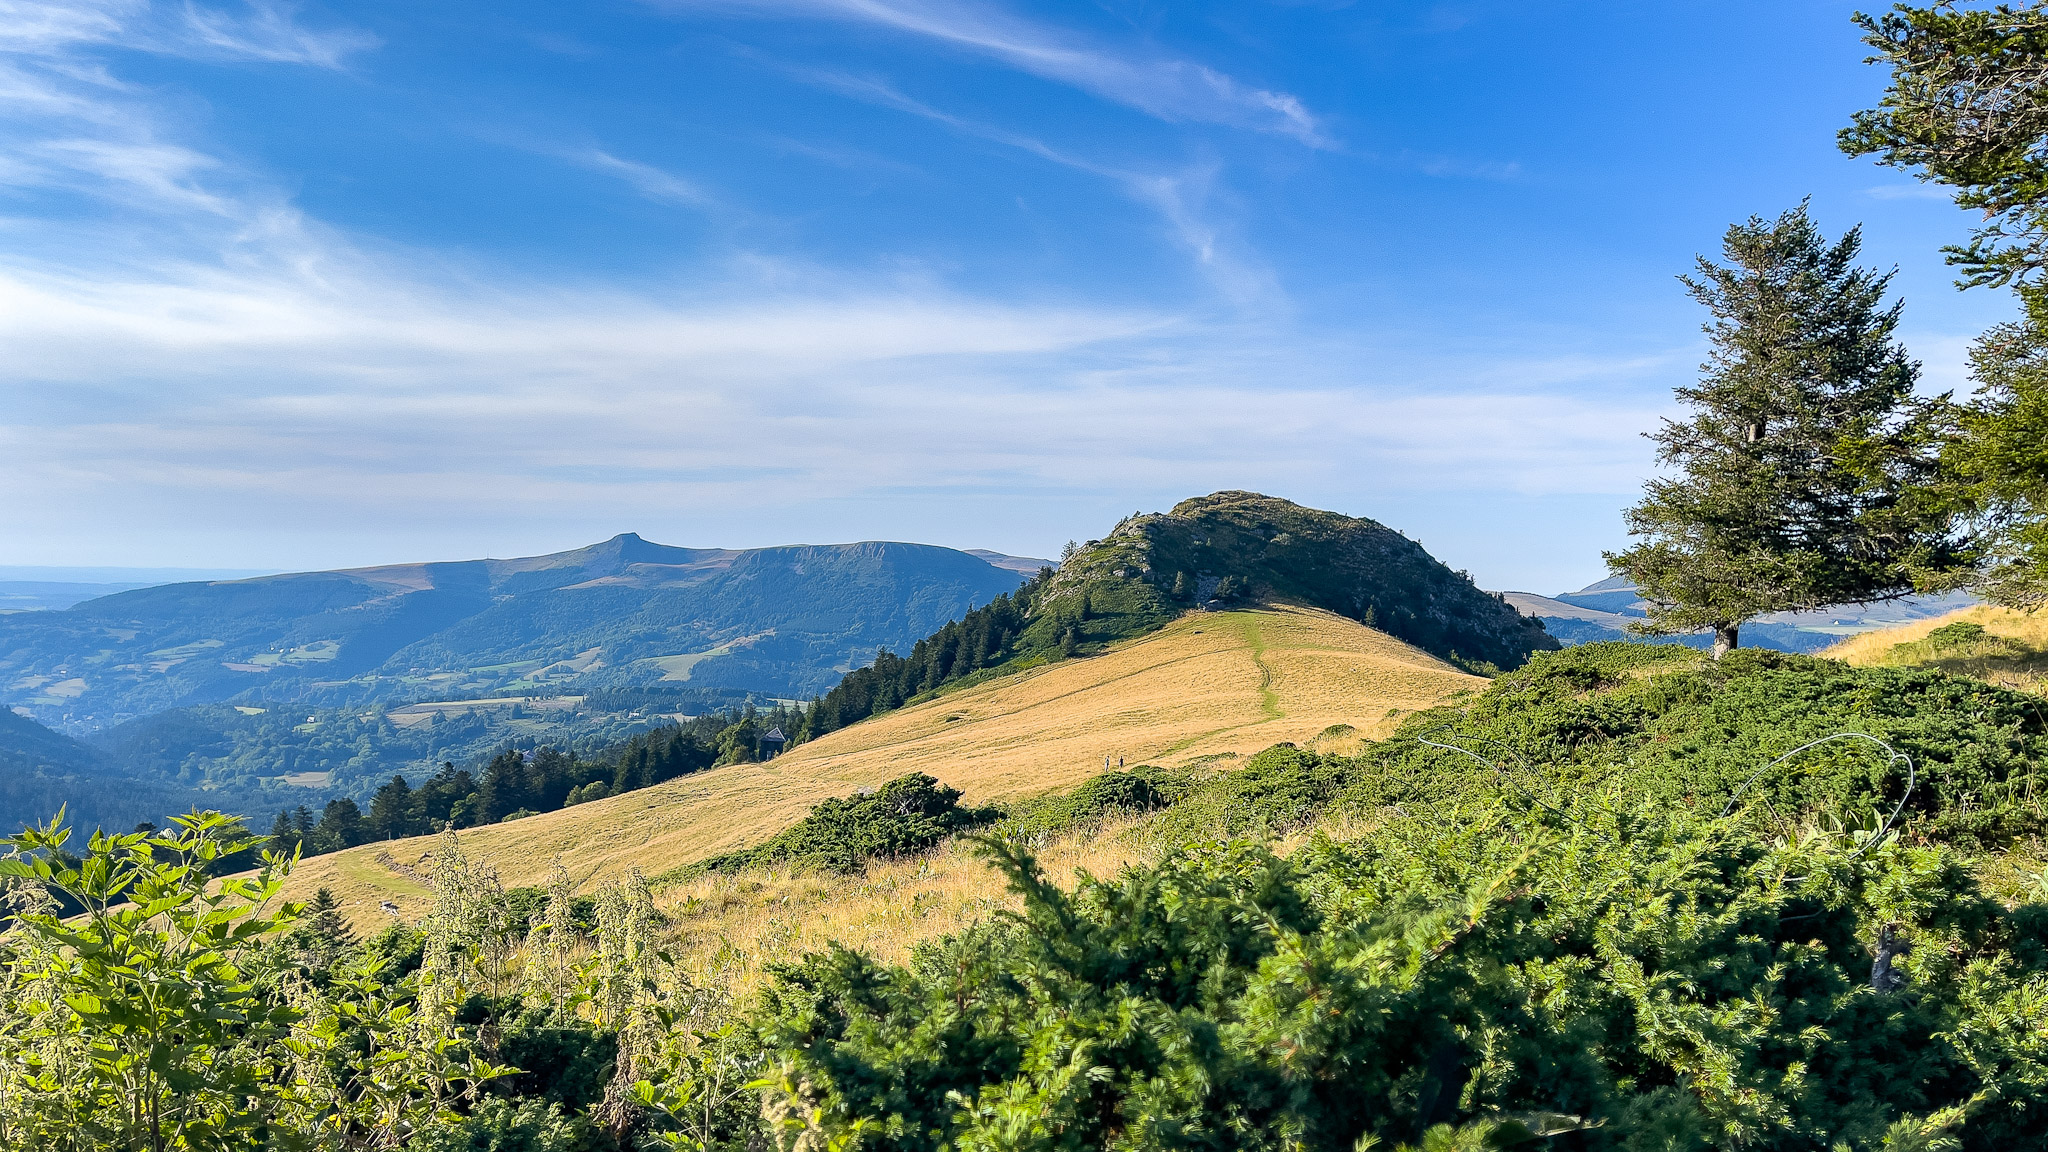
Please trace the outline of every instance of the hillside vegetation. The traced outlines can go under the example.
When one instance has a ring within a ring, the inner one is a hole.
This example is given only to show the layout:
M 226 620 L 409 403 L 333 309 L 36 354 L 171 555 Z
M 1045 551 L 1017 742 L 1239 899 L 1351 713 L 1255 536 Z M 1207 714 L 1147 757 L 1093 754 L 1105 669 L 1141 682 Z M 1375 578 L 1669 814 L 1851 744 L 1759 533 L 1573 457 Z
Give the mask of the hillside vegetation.
M 1419 544 L 1375 521 L 1312 509 L 1255 492 L 1227 491 L 1183 501 L 1166 514 L 1132 515 L 1105 537 L 1069 555 L 1038 598 L 1032 646 L 1049 647 L 1070 633 L 1082 646 L 1149 630 L 1188 606 L 1212 603 L 1226 605 L 1276 598 L 1306 604 L 1363 622 L 1443 659 L 1474 669 L 1518 667 L 1532 653 L 1558 647 L 1540 625 L 1429 555 Z
M 1979 605 L 1933 619 L 1917 621 L 1856 636 L 1828 649 L 1825 655 L 1860 666 L 1934 669 L 1973 677 L 1999 686 L 2039 693 L 2048 682 L 2048 611 L 2021 612 L 1992 605 Z
M 12 830 L 36 821 L 47 820 L 61 808 L 78 826 L 125 828 L 209 799 L 199 792 L 167 781 L 130 779 L 98 751 L 5 708 L 0 708 L 0 829 Z
M 440 1134 L 395 1145 L 423 1149 L 743 1148 L 781 1133 L 805 1146 L 928 1152 L 951 1148 L 1489 1149 L 1551 1136 L 1560 1148 L 1795 1152 L 2029 1148 L 2048 1092 L 2048 906 L 2033 871 L 2046 819 L 2034 778 L 2048 738 L 2035 698 L 1953 675 L 1738 649 L 1716 663 L 1683 648 L 1603 643 L 1543 655 L 1477 690 L 1394 720 L 1384 740 L 1336 751 L 1280 743 L 1221 773 L 1201 761 L 1099 773 L 1060 795 L 1021 799 L 995 817 L 915 774 L 821 798 L 772 851 L 693 878 L 592 877 L 586 858 L 511 892 L 502 883 L 527 862 L 489 839 L 528 820 L 435 840 L 403 923 L 357 944 L 324 894 L 307 922 L 251 921 L 268 950 L 224 945 L 256 982 L 224 988 L 209 1016 L 272 1043 L 221 1050 L 257 1075 L 277 1053 L 316 1052 L 345 1078 L 279 1094 L 275 1115 L 304 1131 Z M 0 1037 L 53 1069 L 82 1062 L 102 1001 L 84 996 L 69 1032 L 15 1007 Z M 34 950 L 74 929 L 33 916 L 22 975 L 31 998 L 75 977 Z M 9 1096 L 44 1146 L 71 1148 L 60 1093 Z M 199 887 L 165 868 L 148 893 L 179 917 Z M 295 1005 L 315 1009 L 265 1020 L 262 989 L 283 970 Z M 351 1107 L 375 1067 L 397 1087 L 388 1110 Z M 16 870 L 69 892 L 97 881 L 39 863 Z M 1042 681 L 1160 643 L 1160 637 L 1013 681 Z M 126 940 L 146 928 L 112 908 L 93 921 Z M 1048 1118 L 1071 1143 L 1007 1138 Z M 184 833 L 142 858 L 195 854 Z M 467 1083 L 453 1114 L 430 1115 L 431 1102 Z M 626 1082 L 638 1111 L 614 1105 Z
M 1541 622 L 1525 617 L 1502 598 L 1480 591 L 1465 573 L 1454 573 L 1409 539 L 1372 521 L 1309 508 L 1254 493 L 1229 491 L 1183 501 L 1169 513 L 1128 516 L 1106 538 L 1071 547 L 1058 571 L 1047 567 L 1010 595 L 999 597 L 921 640 L 905 655 L 882 651 L 869 666 L 853 670 L 808 713 L 804 737 L 832 731 L 960 684 L 973 683 L 1085 654 L 1155 631 L 1191 608 L 1231 608 L 1278 600 L 1323 609 L 1375 627 L 1469 671 L 1484 673 L 1519 665 L 1531 651 L 1557 648 Z
M 1390 637 L 1324 611 L 1275 608 L 1189 615 L 1154 635 L 1087 659 L 1062 662 L 949 693 L 828 735 L 766 763 L 727 765 L 630 794 L 462 833 L 465 850 L 497 867 L 509 885 L 539 883 L 557 858 L 580 880 L 641 869 L 651 874 L 684 869 L 717 855 L 760 845 L 794 824 L 814 805 L 920 771 L 961 792 L 974 804 L 1009 801 L 1073 787 L 1120 759 L 1131 765 L 1233 764 L 1277 742 L 1355 744 L 1358 736 L 1390 732 L 1399 717 L 1485 683 Z M 294 892 L 330 886 L 358 923 L 375 923 L 387 898 L 412 915 L 426 895 L 417 877 L 433 841 L 420 839 L 372 845 L 305 862 L 292 881 Z
M 1591 796 L 1624 796 L 1711 814 L 1749 780 L 1750 818 L 1766 836 L 1797 839 L 1830 828 L 1867 834 L 1898 806 L 1901 830 L 1914 841 L 1959 844 L 1982 850 L 1982 880 L 2015 899 L 2028 896 L 2048 855 L 2048 781 L 2039 771 L 2048 750 L 2048 721 L 2030 698 L 1941 673 L 1846 667 L 1836 662 L 1770 652 L 1745 652 L 1715 665 L 1690 648 L 1602 643 L 1547 656 L 1455 703 L 1407 715 L 1363 748 L 1275 746 L 1218 774 L 1137 767 L 1168 802 L 1087 807 L 1020 806 L 1006 826 L 1027 837 L 1064 877 L 1077 865 L 1105 874 L 1181 844 L 1228 836 L 1298 845 L 1311 827 L 1348 839 L 1365 836 L 1400 812 L 1435 813 L 1450 822 L 1503 796 L 1523 806 L 1561 811 Z M 971 851 L 956 845 L 909 862 L 876 861 L 856 886 L 797 867 L 690 879 L 660 893 L 661 906 L 674 918 L 685 961 L 702 976 L 753 981 L 774 955 L 844 941 L 892 963 L 907 958 L 917 941 L 964 928 L 1012 897 Z M 1869 733 L 1914 758 L 1911 795 L 1903 765 L 1862 740 L 1833 741 L 1771 769 L 1772 761 L 1810 741 L 1845 732 Z

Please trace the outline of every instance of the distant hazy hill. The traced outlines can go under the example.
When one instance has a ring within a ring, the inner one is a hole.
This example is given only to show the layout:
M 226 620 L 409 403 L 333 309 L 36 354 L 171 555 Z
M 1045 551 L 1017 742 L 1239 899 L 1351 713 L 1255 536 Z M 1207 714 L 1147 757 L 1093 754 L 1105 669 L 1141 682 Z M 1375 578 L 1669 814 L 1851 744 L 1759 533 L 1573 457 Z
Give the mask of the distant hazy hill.
M 1071 557 L 1049 584 L 1034 613 L 1047 620 L 1090 621 L 1107 610 L 1130 617 L 1134 628 L 1191 606 L 1283 599 L 1324 609 L 1370 625 L 1437 656 L 1474 666 L 1518 667 L 1531 652 L 1558 647 L 1539 624 L 1475 585 L 1467 574 L 1451 570 L 1406 536 L 1373 520 L 1303 507 L 1286 500 L 1243 491 L 1225 491 L 1180 502 L 1170 512 L 1129 517 L 1101 541 L 1092 541 Z
M 531 558 L 416 564 L 165 585 L 104 596 L 65 610 L 0 614 L 0 703 L 24 706 L 49 723 L 90 730 L 179 706 L 247 699 L 337 706 L 487 694 L 556 694 L 655 683 L 805 696 L 821 691 L 883 646 L 903 647 L 964 612 L 1018 586 L 1020 571 L 947 548 L 885 542 L 736 550 L 672 548 L 627 533 L 591 547 Z
M 1026 576 L 1036 575 L 1041 569 L 1058 567 L 1058 561 L 1029 557 L 1013 556 L 984 549 L 966 549 L 965 553 L 980 559 L 999 568 L 1015 571 Z
M 1844 606 L 1813 612 L 1768 614 L 1742 626 L 1741 641 L 1746 646 L 1805 653 L 1818 652 L 1849 636 L 1910 621 L 1938 617 L 1978 602 L 1966 594 L 1956 593 L 1939 596 L 1916 596 L 1881 604 Z M 1627 579 L 1616 577 L 1552 597 L 1523 592 L 1505 592 L 1502 597 L 1524 615 L 1540 619 L 1550 633 L 1568 645 L 1624 638 L 1707 648 L 1712 638 L 1704 634 L 1654 638 L 1637 637 L 1626 631 L 1631 622 L 1645 618 L 1647 606 Z

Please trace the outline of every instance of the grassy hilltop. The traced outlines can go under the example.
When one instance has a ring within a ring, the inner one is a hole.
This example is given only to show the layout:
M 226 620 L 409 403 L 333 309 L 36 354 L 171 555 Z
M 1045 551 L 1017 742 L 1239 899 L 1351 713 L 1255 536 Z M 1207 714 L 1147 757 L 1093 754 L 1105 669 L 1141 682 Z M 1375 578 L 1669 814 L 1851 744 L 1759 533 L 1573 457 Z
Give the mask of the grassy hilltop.
M 1298 602 L 1360 621 L 1426 651 L 1471 669 L 1518 667 L 1533 652 L 1559 647 L 1540 625 L 1429 555 L 1419 544 L 1375 521 L 1309 508 L 1256 492 L 1224 491 L 1183 501 L 1167 513 L 1132 516 L 1067 559 L 1040 597 L 1037 629 L 1050 641 L 1060 629 L 1076 628 L 1084 640 L 1142 633 L 1191 605 L 1277 599 Z

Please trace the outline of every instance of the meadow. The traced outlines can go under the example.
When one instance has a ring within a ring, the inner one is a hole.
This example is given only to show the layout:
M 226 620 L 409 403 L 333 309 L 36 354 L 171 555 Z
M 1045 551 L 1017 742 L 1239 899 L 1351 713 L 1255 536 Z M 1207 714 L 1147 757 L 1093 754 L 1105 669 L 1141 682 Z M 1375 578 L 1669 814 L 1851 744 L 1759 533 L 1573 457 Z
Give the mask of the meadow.
M 818 801 L 874 788 L 905 773 L 924 772 L 961 791 L 974 803 L 1012 801 L 1067 789 L 1113 765 L 1227 765 L 1277 743 L 1348 742 L 1389 733 L 1403 716 L 1484 687 L 1485 681 L 1354 621 L 1310 608 L 1280 607 L 1188 615 L 1159 632 L 1088 659 L 1058 663 L 953 692 L 827 735 L 768 762 L 729 765 L 604 800 L 462 833 L 464 851 L 496 868 L 506 886 L 539 885 L 558 859 L 581 884 L 618 876 L 633 867 L 654 876 L 764 840 L 794 823 Z M 368 927 L 383 921 L 386 900 L 410 918 L 423 910 L 424 892 L 382 860 L 420 869 L 433 853 L 431 837 L 369 845 L 303 861 L 288 890 L 302 896 L 328 886 L 353 921 Z

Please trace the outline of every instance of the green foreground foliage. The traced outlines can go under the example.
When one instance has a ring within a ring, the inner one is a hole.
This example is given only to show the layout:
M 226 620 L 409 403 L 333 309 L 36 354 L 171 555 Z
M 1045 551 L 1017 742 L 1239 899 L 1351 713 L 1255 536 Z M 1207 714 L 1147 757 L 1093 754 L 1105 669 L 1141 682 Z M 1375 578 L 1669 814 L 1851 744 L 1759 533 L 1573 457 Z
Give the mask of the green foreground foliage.
M 871 1147 L 893 1149 L 1347 1149 L 1404 1144 L 1481 1147 L 1508 1127 L 1572 1134 L 1566 1147 L 1635 1149 L 1928 1147 L 1927 1137 L 1955 1133 L 1967 1148 L 2016 1148 L 2034 1140 L 2048 1079 L 2048 985 L 2040 942 L 2048 906 L 2007 911 L 1978 895 L 1959 861 L 1945 850 L 1816 829 L 1764 842 L 1725 822 L 1595 798 L 1560 811 L 1491 804 L 1459 820 L 1395 818 L 1365 843 L 1317 841 L 1289 860 L 1246 843 L 1198 846 L 1067 894 L 1047 885 L 1021 850 L 992 850 L 1025 898 L 1025 913 L 926 949 L 909 968 L 887 969 L 844 950 L 791 969 L 765 1006 L 764 1043 L 788 1062 L 798 1108 Z
M 275 900 L 287 858 L 221 884 L 210 866 L 258 843 L 221 816 L 189 816 L 169 831 L 95 838 L 73 857 L 54 828 L 14 837 L 3 865 L 15 914 L 0 953 L 0 1148 L 476 1152 L 1224 1149 L 1353 1152 L 1357 1149 L 1981 1150 L 2034 1147 L 2048 1095 L 2048 888 L 1986 893 L 1970 855 L 2039 841 L 2044 812 L 2032 782 L 2048 733 L 2035 699 L 1946 675 L 1746 651 L 1714 663 L 1687 649 L 1609 643 L 1546 654 L 1457 705 L 1411 717 L 1393 738 L 1348 759 L 1281 745 L 1214 777 L 1140 767 L 996 814 L 921 776 L 827 805 L 744 861 L 843 872 L 972 833 L 1018 892 L 1020 910 L 926 945 L 901 969 L 843 950 L 793 960 L 748 1004 L 690 981 L 666 952 L 650 885 L 636 877 L 583 894 L 561 869 L 545 890 L 506 891 L 443 832 L 427 919 L 357 941 L 325 896 L 302 909 Z M 1044 880 L 1027 845 L 1115 814 L 1162 847 L 1147 863 L 1061 891 Z M 1285 856 L 1272 845 L 1320 817 L 1341 814 L 1350 839 L 1317 834 Z M 1800 746 L 1853 729 L 1912 759 L 1854 740 Z

